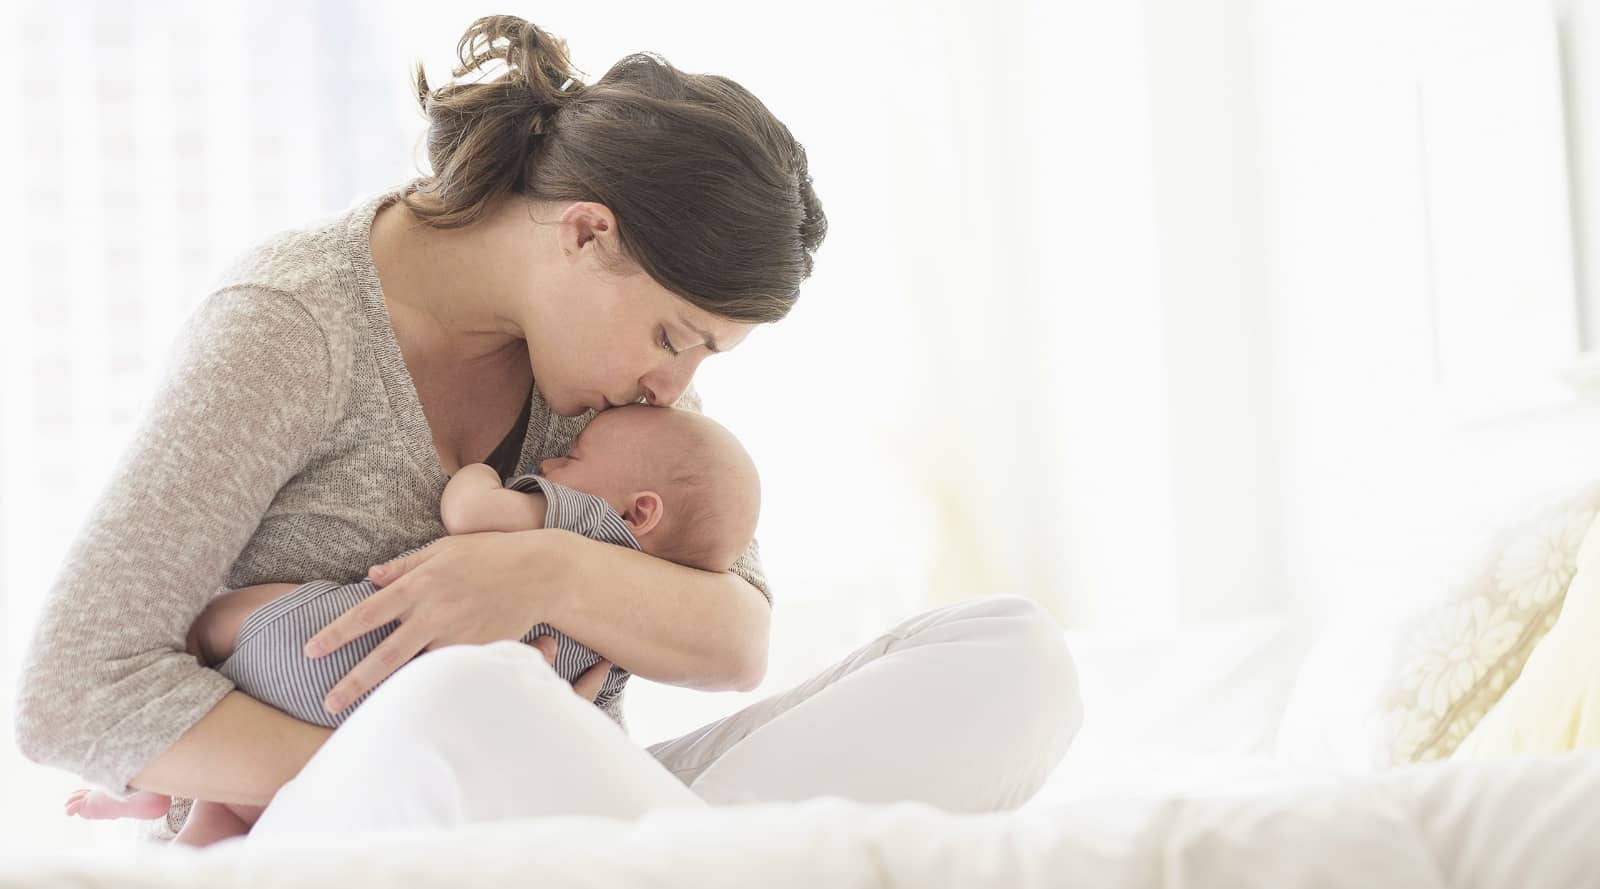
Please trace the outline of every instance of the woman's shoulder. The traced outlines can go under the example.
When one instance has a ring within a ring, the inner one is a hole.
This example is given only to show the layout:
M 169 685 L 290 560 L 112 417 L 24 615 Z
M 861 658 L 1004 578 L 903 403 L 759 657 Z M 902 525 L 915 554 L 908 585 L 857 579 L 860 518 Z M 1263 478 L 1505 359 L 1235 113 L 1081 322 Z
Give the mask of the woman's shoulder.
M 349 321 L 327 303 L 288 290 L 238 283 L 217 288 L 196 303 L 180 326 L 164 361 L 164 372 L 181 391 L 186 387 L 195 388 L 195 398 L 210 392 L 226 380 L 228 390 L 248 399 L 272 398 L 286 406 L 293 401 L 303 408 L 320 405 L 323 412 L 310 422 L 325 430 L 348 410 L 356 381 L 356 336 Z
M 240 316 L 253 316 L 258 324 L 276 324 L 284 335 L 314 327 L 335 385 L 348 379 L 366 330 L 368 307 L 378 297 L 376 274 L 362 257 L 368 256 L 371 218 L 377 206 L 392 191 L 358 199 L 350 207 L 299 226 L 276 231 L 236 256 L 212 282 L 208 295 L 196 309 L 197 315 L 211 317 L 215 323 L 240 322 Z M 290 345 L 283 339 L 277 339 L 279 345 Z
M 363 260 L 370 250 L 371 223 L 377 207 L 396 192 L 392 190 L 361 196 L 340 212 L 327 213 L 304 224 L 271 232 L 231 259 L 214 281 L 213 288 L 248 287 L 290 293 L 309 304 L 330 297 L 341 304 L 352 305 L 361 287 L 376 287 L 375 274 Z

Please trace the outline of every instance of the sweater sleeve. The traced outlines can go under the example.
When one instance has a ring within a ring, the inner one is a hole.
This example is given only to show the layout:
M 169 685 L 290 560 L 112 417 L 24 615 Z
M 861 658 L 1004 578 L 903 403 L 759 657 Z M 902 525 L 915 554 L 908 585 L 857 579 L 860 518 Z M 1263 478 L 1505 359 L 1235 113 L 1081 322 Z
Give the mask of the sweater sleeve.
M 229 680 L 185 652 L 187 630 L 225 580 L 280 488 L 304 466 L 335 418 L 331 365 L 325 334 L 310 314 L 290 294 L 255 288 L 224 288 L 209 295 L 188 317 L 162 370 L 162 380 L 126 452 L 113 468 L 55 576 L 21 663 L 13 721 L 19 751 L 35 763 L 67 770 L 123 796 L 134 791 L 127 783 L 235 688 Z
M 751 542 L 730 568 L 730 572 L 743 578 L 758 590 L 766 599 L 770 607 L 774 601 L 760 559 L 759 545 L 756 539 L 752 538 Z M 703 414 L 702 404 L 699 394 L 691 382 L 673 407 L 689 410 Z

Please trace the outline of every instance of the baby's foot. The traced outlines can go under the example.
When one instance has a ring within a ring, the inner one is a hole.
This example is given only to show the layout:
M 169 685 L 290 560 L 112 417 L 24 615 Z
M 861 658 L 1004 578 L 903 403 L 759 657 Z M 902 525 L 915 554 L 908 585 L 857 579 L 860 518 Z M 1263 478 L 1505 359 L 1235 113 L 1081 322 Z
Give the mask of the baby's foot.
M 172 801 L 168 795 L 139 790 L 125 800 L 101 790 L 79 788 L 69 796 L 65 805 L 65 813 L 91 819 L 136 818 L 151 819 L 166 816 Z

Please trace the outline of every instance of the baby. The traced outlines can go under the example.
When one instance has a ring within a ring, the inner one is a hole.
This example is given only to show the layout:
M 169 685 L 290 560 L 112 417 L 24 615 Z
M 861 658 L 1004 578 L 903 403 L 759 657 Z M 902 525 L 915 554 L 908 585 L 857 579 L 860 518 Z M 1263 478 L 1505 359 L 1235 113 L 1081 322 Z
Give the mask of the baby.
M 441 521 L 449 534 L 559 527 L 704 570 L 727 571 L 753 539 L 759 508 L 759 479 L 749 455 L 729 431 L 701 414 L 679 409 L 629 405 L 598 412 L 576 438 L 567 456 L 542 461 L 538 472 L 503 482 L 494 468 L 482 463 L 462 467 L 447 483 L 440 501 Z M 247 587 L 218 594 L 195 620 L 188 634 L 188 652 L 234 681 L 237 689 L 302 720 L 334 728 L 377 687 L 369 690 L 336 714 L 328 714 L 320 703 L 335 684 L 399 625 L 394 621 L 314 660 L 303 657 L 304 642 L 353 605 L 377 590 L 369 579 L 343 585 L 321 580 L 303 584 L 275 583 Z M 264 808 L 196 800 L 176 843 L 200 846 L 247 833 Z M 65 812 L 89 818 L 163 818 L 172 804 L 168 795 L 142 791 L 124 799 L 99 789 L 79 789 L 69 796 Z M 540 648 L 559 675 L 571 682 L 602 659 L 600 655 L 542 622 L 521 639 Z M 623 725 L 618 699 L 629 673 L 613 664 L 594 704 Z

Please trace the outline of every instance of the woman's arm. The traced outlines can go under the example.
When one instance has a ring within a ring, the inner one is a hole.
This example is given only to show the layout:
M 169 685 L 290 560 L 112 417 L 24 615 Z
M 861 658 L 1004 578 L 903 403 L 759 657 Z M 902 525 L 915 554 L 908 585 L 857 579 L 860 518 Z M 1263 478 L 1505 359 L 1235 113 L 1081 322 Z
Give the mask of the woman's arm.
M 381 588 L 322 628 L 305 644 L 306 657 L 320 658 L 394 619 L 400 625 L 331 689 L 323 707 L 336 714 L 420 652 L 458 644 L 479 644 L 521 637 L 538 624 L 548 622 L 619 667 L 654 681 L 711 691 L 754 689 L 766 671 L 770 606 L 764 592 L 738 574 L 701 571 L 558 527 L 518 532 L 490 532 L 446 536 L 417 551 L 374 567 L 368 574 Z
M 749 691 L 759 686 L 767 670 L 771 606 L 758 588 L 736 574 L 702 571 L 624 547 L 596 541 L 570 532 L 547 530 L 553 536 L 554 595 L 550 624 L 630 672 L 652 681 L 709 691 Z
M 280 488 L 303 468 L 337 415 L 342 396 L 321 326 L 291 294 L 247 288 L 225 288 L 208 296 L 188 319 L 167 360 L 162 381 L 121 460 L 109 464 L 104 493 L 94 502 L 49 591 L 20 664 L 14 713 L 16 744 L 24 756 L 125 795 L 130 780 L 233 694 L 233 683 L 185 650 L 189 630 L 253 536 Z M 240 750 L 210 750 L 193 761 L 214 766 L 214 775 L 188 787 L 171 774 L 159 789 L 178 792 L 219 790 L 223 799 L 249 803 L 278 786 L 270 781 L 247 781 L 252 756 L 284 756 L 270 745 L 295 735 L 281 724 L 225 722 L 232 731 L 201 736 L 245 744 Z M 293 774 L 281 762 L 270 774 Z
M 266 806 L 281 787 L 294 777 L 335 730 L 301 721 L 242 693 L 233 690 L 163 752 L 147 763 L 128 783 L 134 788 L 181 797 L 236 804 Z
M 373 568 L 369 575 L 381 589 L 325 626 L 306 643 L 306 657 L 320 657 L 395 619 L 400 626 L 332 688 L 324 707 L 333 713 L 386 679 L 399 665 L 429 648 L 519 638 L 532 627 L 547 622 L 621 668 L 650 680 L 703 690 L 749 690 L 759 686 L 767 668 L 772 600 L 754 538 L 728 573 L 704 572 L 564 529 L 549 527 L 539 530 L 451 535 L 408 555 Z M 691 386 L 677 405 L 698 412 L 700 403 Z M 506 596 L 510 578 L 520 581 L 520 595 Z

